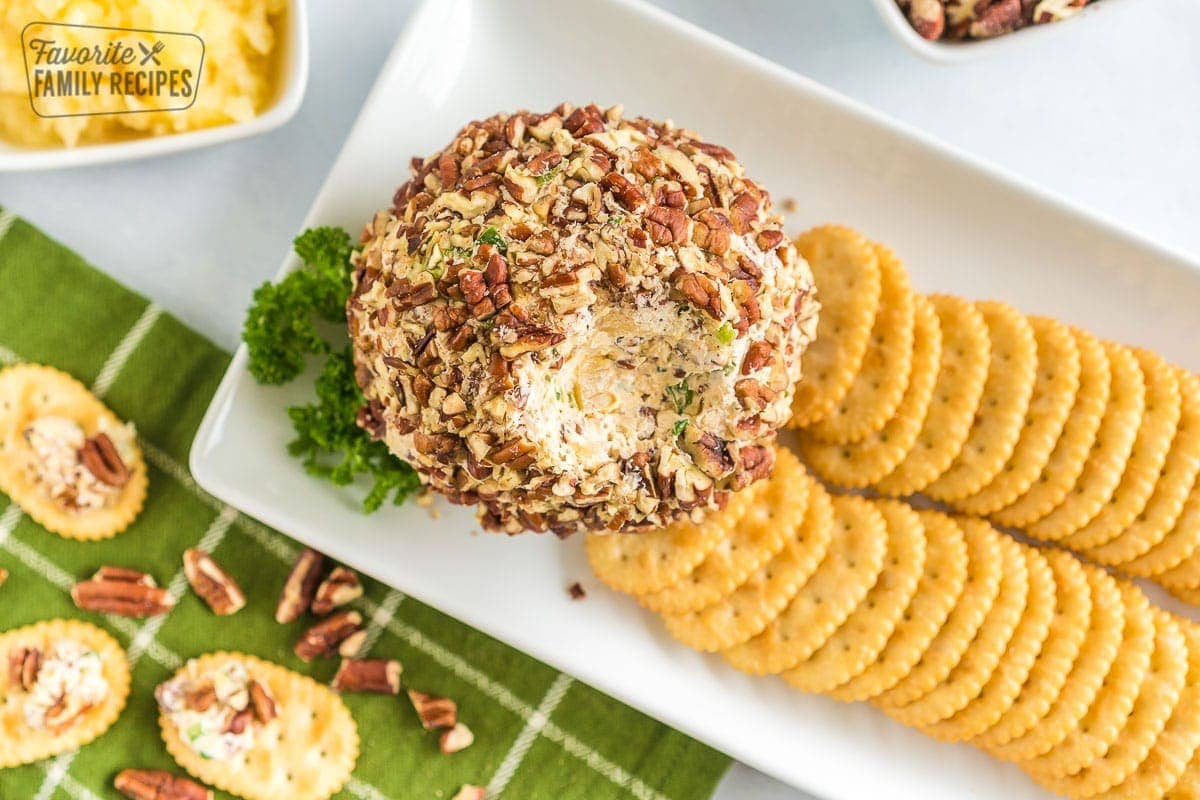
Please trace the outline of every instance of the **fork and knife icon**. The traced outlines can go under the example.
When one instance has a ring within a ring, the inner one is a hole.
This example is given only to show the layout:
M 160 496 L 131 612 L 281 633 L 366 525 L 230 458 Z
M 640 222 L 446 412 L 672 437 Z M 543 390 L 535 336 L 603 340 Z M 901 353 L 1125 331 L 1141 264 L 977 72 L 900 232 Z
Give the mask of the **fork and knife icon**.
M 138 46 L 143 55 L 141 60 L 139 66 L 145 66 L 147 62 L 152 60 L 156 66 L 162 65 L 157 56 L 165 49 L 165 43 L 160 40 L 155 42 L 152 48 L 148 48 L 144 43 L 139 42 Z

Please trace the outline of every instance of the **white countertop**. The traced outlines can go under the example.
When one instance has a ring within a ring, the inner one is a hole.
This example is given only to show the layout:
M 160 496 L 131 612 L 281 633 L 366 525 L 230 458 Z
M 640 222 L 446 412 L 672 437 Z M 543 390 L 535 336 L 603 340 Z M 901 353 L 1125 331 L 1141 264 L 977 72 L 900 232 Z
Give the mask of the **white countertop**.
M 1057 35 L 957 66 L 925 63 L 892 38 L 867 0 L 655 0 L 659 5 L 743 46 L 993 162 L 1200 261 L 1200 6 L 1193 0 L 1104 0 L 1096 12 L 1116 19 L 1094 25 L 1085 20 L 1061 25 Z M 244 309 L 253 288 L 276 271 L 378 70 L 414 3 L 409 0 L 362 0 L 335 2 L 311 1 L 312 71 L 306 101 L 291 124 L 261 137 L 154 160 L 46 173 L 0 174 L 0 203 L 29 219 L 120 280 L 149 296 L 227 349 L 236 345 Z M 796 800 L 805 796 L 739 765 L 730 772 L 716 797 Z M 786 145 L 787 131 L 762 132 Z M 412 153 L 397 153 L 400 172 Z M 914 184 L 913 192 L 937 190 Z

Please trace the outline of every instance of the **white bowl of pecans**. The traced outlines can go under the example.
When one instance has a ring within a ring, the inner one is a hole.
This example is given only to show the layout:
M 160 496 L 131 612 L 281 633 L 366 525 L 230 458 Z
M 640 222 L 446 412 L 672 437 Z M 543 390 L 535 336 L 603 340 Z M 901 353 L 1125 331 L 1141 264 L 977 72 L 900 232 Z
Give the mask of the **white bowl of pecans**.
M 1002 49 L 1015 42 L 1026 42 L 1060 28 L 1052 23 L 1096 15 L 1097 0 L 872 0 L 889 29 L 912 50 L 931 60 L 946 63 L 962 61 Z M 1110 6 L 1115 0 L 1105 0 L 1099 7 Z

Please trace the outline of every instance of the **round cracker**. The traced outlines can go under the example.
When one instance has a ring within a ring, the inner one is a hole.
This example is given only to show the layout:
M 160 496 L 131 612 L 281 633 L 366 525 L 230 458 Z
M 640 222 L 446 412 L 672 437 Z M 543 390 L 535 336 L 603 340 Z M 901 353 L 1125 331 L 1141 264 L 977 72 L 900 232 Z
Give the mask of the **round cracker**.
M 1035 548 L 1019 547 L 1025 558 L 1028 571 L 1028 598 L 1023 612 L 998 664 L 976 696 L 954 715 L 921 730 L 927 734 L 944 741 L 961 741 L 973 738 L 989 730 L 1011 708 L 1027 681 L 1049 634 L 1056 610 L 1056 588 L 1055 575 L 1046 558 Z
M 990 347 L 987 325 L 983 316 L 974 305 L 962 299 L 946 295 L 931 295 L 930 299 L 938 315 L 943 338 L 939 372 L 931 403 L 915 443 L 895 470 L 879 481 L 876 488 L 885 495 L 906 496 L 922 490 L 944 473 L 958 455 L 967 439 L 980 404 L 989 369 Z
M 1178 517 L 1172 521 L 1165 536 L 1140 557 L 1120 564 L 1123 572 L 1142 577 L 1153 577 L 1165 584 L 1189 585 L 1183 578 L 1189 570 L 1200 576 L 1200 564 L 1195 569 L 1186 565 L 1195 556 L 1200 545 L 1200 474 L 1189 488 Z M 1193 436 L 1200 438 L 1193 428 L 1200 428 L 1200 421 L 1193 421 L 1194 411 L 1200 407 L 1200 380 L 1181 370 L 1181 385 L 1184 396 L 1184 414 L 1181 424 L 1186 433 L 1173 447 L 1182 450 L 1190 446 L 1200 450 L 1200 444 L 1190 445 Z M 1147 514 L 1147 528 L 1152 526 L 1153 515 Z
M 824 556 L 807 582 L 801 587 L 781 614 L 757 636 L 734 647 L 728 647 L 723 655 L 735 668 L 755 674 L 774 674 L 790 668 L 816 651 L 846 619 L 874 585 L 883 567 L 887 538 L 886 524 L 883 516 L 869 501 L 853 496 L 836 496 L 831 498 L 832 518 L 826 524 L 832 531 Z M 814 516 L 813 526 L 821 524 Z
M 1200 746 L 1200 634 L 1194 625 L 1180 625 L 1187 647 L 1188 671 L 1185 686 L 1169 720 L 1147 756 L 1127 778 L 1107 791 L 1095 796 L 1094 800 L 1156 800 L 1165 796 L 1174 797 L 1167 792 L 1182 782 L 1181 779 Z
M 1046 713 L 1028 730 L 1010 741 L 986 748 L 994 757 L 1009 761 L 1025 761 L 1036 758 L 1050 751 L 1064 741 L 1090 708 L 1120 652 L 1128 619 L 1120 588 L 1114 579 L 1102 570 L 1084 567 L 1092 598 L 1092 612 L 1084 642 L 1059 693 Z
M 960 451 L 945 472 L 922 490 L 930 497 L 947 503 L 970 496 L 991 482 L 1002 470 L 1011 457 L 1023 429 L 1037 375 L 1037 346 L 1033 328 L 1025 316 L 1009 305 L 998 301 L 975 303 L 987 323 L 990 346 L 989 370 L 979 407 L 967 437 Z
M 275 664 L 241 653 L 215 652 L 189 660 L 177 673 L 197 674 L 213 670 L 233 659 L 244 663 L 250 678 L 262 684 L 275 701 L 277 716 L 237 761 L 206 759 L 186 744 L 167 714 L 160 712 L 159 725 L 166 748 L 178 765 L 199 780 L 247 800 L 274 800 L 285 796 L 291 800 L 323 800 L 338 792 L 350 777 L 359 754 L 359 738 L 355 721 L 339 696 L 323 684 Z
M 1137 350 L 1136 354 L 1146 382 L 1145 410 L 1129 457 L 1117 486 L 1110 499 L 1086 525 L 1060 541 L 1060 545 L 1077 552 L 1089 552 L 1111 541 L 1128 528 L 1145 508 L 1158 482 L 1177 431 L 1181 413 L 1181 396 L 1177 372 L 1160 357 L 1145 350 Z
M 95 435 L 103 424 L 114 429 L 124 424 L 75 378 L 54 368 L 31 364 L 20 364 L 0 370 L 0 488 L 33 519 L 48 530 L 66 538 L 89 541 L 111 538 L 126 529 L 142 510 L 147 490 L 147 469 L 140 449 L 135 441 L 131 443 L 132 454 L 125 465 L 131 475 L 112 505 L 86 511 L 72 511 L 61 506 L 32 478 L 28 466 L 35 457 L 23 434 L 31 422 L 42 416 L 60 416 L 77 422 L 89 437 Z
M 1154 614 L 1155 640 L 1149 668 L 1129 715 L 1118 723 L 1116 736 L 1100 755 L 1091 760 L 1080 770 L 1064 775 L 1047 775 L 1039 762 L 1032 776 L 1045 788 L 1066 796 L 1084 798 L 1106 791 L 1120 784 L 1137 769 L 1164 729 L 1184 689 L 1188 663 L 1186 643 L 1178 625 L 1167 613 L 1155 610 Z
M 1088 332 L 1072 327 L 1072 334 L 1079 349 L 1080 359 L 1080 382 L 1067 421 L 1046 465 L 1032 486 L 1009 505 L 990 514 L 992 521 L 1011 527 L 1023 528 L 1048 514 L 1064 500 L 1084 469 L 1109 402 L 1111 386 L 1111 368 L 1103 344 Z
M 1030 536 L 1047 541 L 1058 541 L 1080 529 L 1096 516 L 1112 497 L 1120 481 L 1138 433 L 1146 402 L 1146 389 L 1144 377 L 1133 353 L 1122 346 L 1105 343 L 1111 369 L 1112 391 L 1095 442 L 1082 472 L 1072 490 L 1054 510 L 1024 529 Z
M 748 509 L 764 491 L 767 481 L 759 481 L 740 491 L 732 494 L 725 508 L 718 512 L 709 512 L 699 524 L 686 519 L 678 521 L 665 528 L 639 533 L 587 533 L 585 540 L 585 550 L 592 570 L 601 581 L 612 589 L 631 594 L 646 594 L 662 590 L 677 583 L 694 570 L 718 544 L 728 538 Z M 807 492 L 807 483 L 799 483 L 794 489 L 803 499 Z
M 933 304 L 922 295 L 915 295 L 913 351 L 911 361 L 911 371 L 903 398 L 893 417 L 878 431 L 869 434 L 860 441 L 845 445 L 824 443 L 804 431 L 800 431 L 800 450 L 807 464 L 826 481 L 847 488 L 863 488 L 875 484 L 899 465 L 916 442 L 932 400 L 942 354 L 942 333 Z
M 867 595 L 828 640 L 809 657 L 783 674 L 784 679 L 795 688 L 811 693 L 826 692 L 857 676 L 878 658 L 916 592 L 926 561 L 926 540 L 923 525 L 918 514 L 910 506 L 894 501 L 877 501 L 873 504 L 881 512 L 887 527 L 887 545 L 882 572 Z
M 929 693 L 946 679 L 974 640 L 999 595 L 1004 564 L 1004 557 L 1001 537 L 987 523 L 967 518 L 954 520 L 962 528 L 968 551 L 968 572 L 964 589 L 942 627 L 910 671 L 891 688 L 873 698 L 872 702 L 884 709 L 906 706 Z
M 859 371 L 846 395 L 827 416 L 806 428 L 809 433 L 820 440 L 833 443 L 857 442 L 869 434 L 882 428 L 895 413 L 904 395 L 912 368 L 915 300 L 907 272 L 894 253 L 882 245 L 873 244 L 881 274 L 881 295 L 868 346 Z
M 770 477 L 762 482 L 757 494 L 749 499 L 748 506 L 727 537 L 718 542 L 701 563 L 676 583 L 658 591 L 635 596 L 642 606 L 661 614 L 681 614 L 697 611 L 729 595 L 778 554 L 795 534 L 805 515 L 805 509 L 818 487 L 790 451 L 778 447 L 775 467 Z M 806 543 L 811 547 L 820 547 L 820 538 L 812 537 Z
M 1021 768 L 1040 782 L 1075 774 L 1105 753 L 1117 738 L 1133 708 L 1143 682 L 1150 672 L 1151 658 L 1155 650 L 1156 628 L 1153 611 L 1140 591 L 1130 584 L 1120 586 L 1126 613 L 1126 625 L 1120 650 L 1091 706 L 1062 742 L 1042 755 L 1021 763 Z
M 0 673 L 0 769 L 30 763 L 79 748 L 95 740 L 112 726 L 125 707 L 130 688 L 130 668 L 124 651 L 112 636 L 94 625 L 76 620 L 55 619 L 41 622 L 8 631 L 0 635 L 0 662 L 6 666 Z M 99 655 L 103 666 L 102 672 L 109 689 L 107 696 L 97 705 L 83 712 L 63 730 L 32 729 L 24 721 L 23 691 L 9 685 L 7 664 L 9 655 L 17 647 L 35 647 L 46 653 L 54 643 L 65 639 L 73 640 Z
M 1175 369 L 1180 382 L 1182 404 L 1179 425 L 1160 475 L 1155 482 L 1152 495 L 1136 519 L 1111 541 L 1089 550 L 1086 556 L 1093 561 L 1116 566 L 1132 574 L 1144 574 L 1145 566 L 1155 559 L 1141 559 L 1163 542 L 1180 518 L 1200 472 L 1200 379 L 1180 369 Z M 1126 563 L 1136 561 L 1134 568 L 1130 570 Z
M 1052 452 L 1063 431 L 1079 388 L 1081 363 L 1079 347 L 1069 328 L 1053 319 L 1042 317 L 1031 317 L 1029 321 L 1033 328 L 1037 347 L 1037 371 L 1025 423 L 1008 462 L 988 484 L 973 494 L 951 503 L 958 511 L 976 516 L 986 516 L 1009 505 L 1030 488 L 1049 463 Z
M 697 650 L 713 652 L 734 647 L 759 635 L 778 618 L 803 586 L 811 582 L 819 583 L 821 577 L 813 573 L 830 558 L 846 558 L 847 570 L 842 577 L 848 582 L 863 581 L 869 573 L 869 583 L 873 583 L 880 569 L 884 537 L 881 518 L 878 531 L 864 521 L 854 517 L 856 533 L 846 537 L 853 540 L 844 552 L 836 530 L 828 543 L 814 527 L 821 524 L 814 515 L 813 525 L 796 523 L 784 548 L 757 572 L 730 594 L 713 604 L 696 611 L 664 616 L 666 627 L 675 638 Z M 842 506 L 838 498 L 834 500 L 835 525 L 848 514 L 838 511 Z M 810 493 L 825 493 L 817 484 L 813 483 Z M 866 509 L 878 515 L 865 501 L 859 501 Z M 813 541 L 821 541 L 823 546 L 813 547 Z M 809 503 L 817 503 L 815 496 Z
M 968 550 L 962 529 L 952 518 L 939 512 L 922 510 L 919 515 L 926 540 L 926 556 L 923 573 L 914 596 L 879 657 L 860 674 L 829 692 L 830 696 L 846 702 L 868 700 L 890 689 L 912 670 L 944 625 L 966 587 L 968 572 Z
M 1013 540 L 994 533 L 1001 541 L 1003 572 L 999 593 L 974 639 L 942 682 L 924 695 L 903 706 L 886 708 L 887 713 L 899 722 L 916 727 L 928 728 L 955 715 L 976 698 L 998 668 L 1025 612 L 1030 587 L 1027 563 L 1022 547 Z
M 1043 553 L 1052 570 L 1055 589 L 1055 611 L 1047 637 L 1025 682 L 1013 703 L 992 726 L 972 739 L 972 743 L 985 749 L 1005 744 L 1023 735 L 1043 719 L 1062 690 L 1083 645 L 1092 615 L 1092 595 L 1086 574 L 1077 559 L 1063 551 L 1049 550 Z
M 881 275 L 877 256 L 870 242 L 857 232 L 847 227 L 828 225 L 809 230 L 797 238 L 795 244 L 811 268 L 821 307 L 815 339 L 804 352 L 802 358 L 802 377 L 796 388 L 793 404 L 792 427 L 803 427 L 819 421 L 832 411 L 847 394 L 863 362 L 881 295 Z

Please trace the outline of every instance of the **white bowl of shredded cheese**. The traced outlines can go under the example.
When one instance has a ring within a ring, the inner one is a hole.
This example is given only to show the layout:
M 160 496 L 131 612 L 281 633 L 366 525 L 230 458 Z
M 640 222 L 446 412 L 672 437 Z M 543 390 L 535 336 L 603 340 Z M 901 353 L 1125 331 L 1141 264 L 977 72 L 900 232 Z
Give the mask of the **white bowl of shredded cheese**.
M 0 9 L 0 171 L 48 169 L 147 157 L 215 144 L 268 131 L 288 121 L 301 105 L 308 78 L 309 50 L 305 0 L 181 0 L 167 4 L 141 0 L 98 0 L 88 3 L 46 3 L 39 0 L 15 0 Z M 124 95 L 116 91 L 116 87 L 153 86 L 141 99 L 126 87 Z

